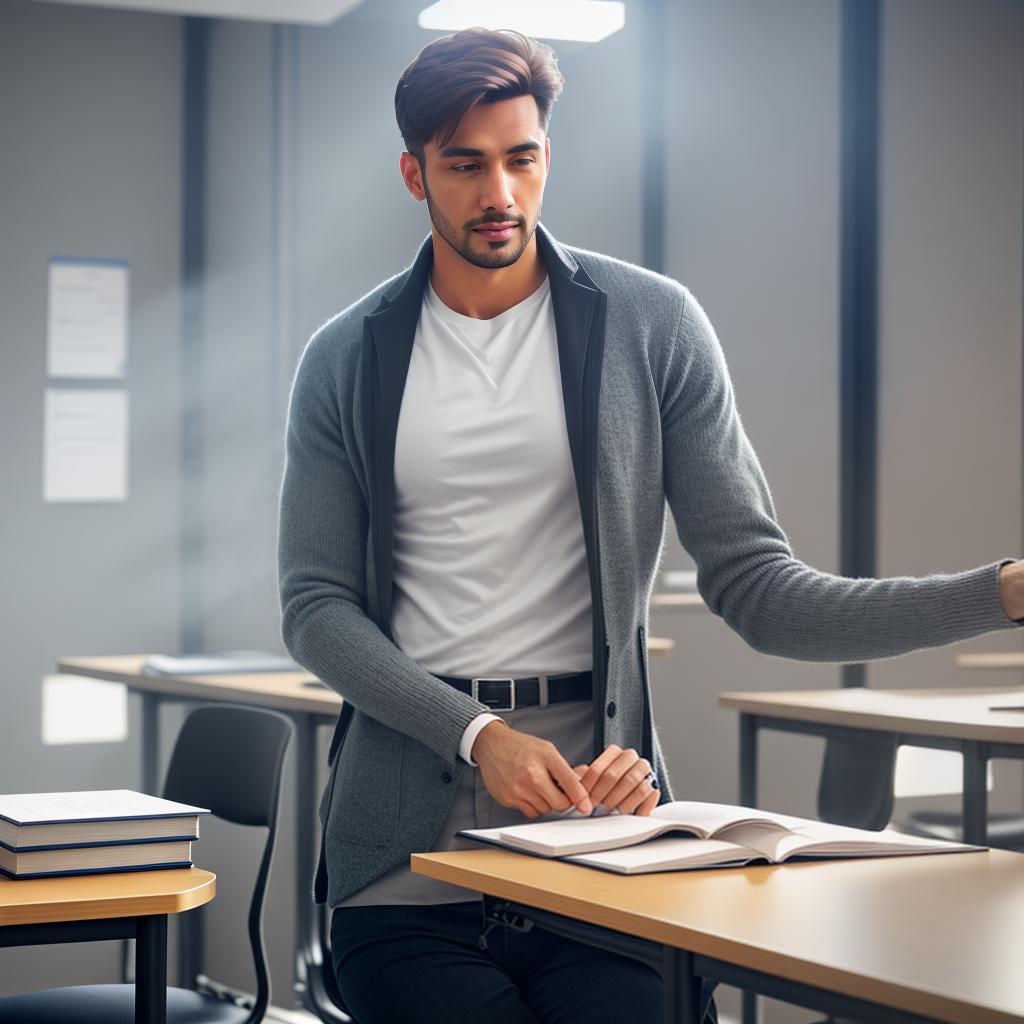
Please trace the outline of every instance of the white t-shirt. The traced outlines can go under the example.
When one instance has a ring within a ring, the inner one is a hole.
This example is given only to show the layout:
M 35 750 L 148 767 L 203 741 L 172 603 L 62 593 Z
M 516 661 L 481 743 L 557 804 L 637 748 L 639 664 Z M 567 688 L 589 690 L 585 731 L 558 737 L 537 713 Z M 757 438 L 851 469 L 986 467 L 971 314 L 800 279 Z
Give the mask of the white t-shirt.
M 554 316 L 548 278 L 530 296 L 492 319 L 482 320 L 461 315 L 443 304 L 428 281 L 424 294 L 398 425 L 395 465 L 393 636 L 400 649 L 433 673 L 464 678 L 487 675 L 525 676 L 587 670 L 591 667 L 591 599 L 583 530 L 565 422 Z M 477 732 L 494 717 L 479 717 L 467 730 L 459 752 L 467 761 Z

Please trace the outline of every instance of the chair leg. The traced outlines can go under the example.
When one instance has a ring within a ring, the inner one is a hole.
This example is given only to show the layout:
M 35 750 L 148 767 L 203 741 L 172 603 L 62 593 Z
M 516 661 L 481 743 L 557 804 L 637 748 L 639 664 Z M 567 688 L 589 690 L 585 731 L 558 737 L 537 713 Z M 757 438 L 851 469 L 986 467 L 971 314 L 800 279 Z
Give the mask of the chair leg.
M 134 983 L 135 977 L 134 965 L 135 961 L 135 939 L 125 939 L 121 941 L 121 956 L 120 979 L 122 984 L 130 984 Z

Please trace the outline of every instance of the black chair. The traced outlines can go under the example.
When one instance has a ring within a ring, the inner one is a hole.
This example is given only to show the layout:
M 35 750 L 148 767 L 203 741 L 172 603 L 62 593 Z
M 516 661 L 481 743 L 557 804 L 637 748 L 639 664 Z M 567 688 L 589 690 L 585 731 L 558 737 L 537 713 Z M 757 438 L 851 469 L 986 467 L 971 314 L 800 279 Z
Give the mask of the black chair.
M 896 756 L 898 749 L 893 737 L 869 735 L 862 739 L 830 738 L 827 742 L 818 795 L 818 816 L 831 823 L 878 830 L 889 825 L 893 809 Z M 962 815 L 957 812 L 924 810 L 912 813 L 893 827 L 910 834 L 959 842 L 962 836 Z M 1019 850 L 1024 848 L 1024 816 L 1018 813 L 989 814 L 987 825 L 987 844 L 993 847 Z
M 171 987 L 167 990 L 167 1024 L 260 1024 L 271 1000 L 262 929 L 262 911 L 276 837 L 283 761 L 294 730 L 289 719 L 275 712 L 233 705 L 205 705 L 193 711 L 184 723 L 174 747 L 163 793 L 166 799 L 208 807 L 215 816 L 236 824 L 267 827 L 268 831 L 250 905 L 248 929 L 258 989 L 252 1008 L 224 1001 L 211 993 Z M 111 984 L 63 987 L 0 998 L 0 1021 L 6 1024 L 134 1024 L 134 985 Z
M 959 842 L 962 837 L 962 815 L 955 812 L 931 811 L 920 811 L 910 814 L 900 828 L 913 834 L 934 838 Z M 1024 850 L 1024 815 L 1010 813 L 996 813 L 988 815 L 987 824 L 987 846 L 1012 850 Z
M 894 782 L 897 747 L 894 736 L 866 734 L 863 738 L 831 738 L 827 739 L 818 793 L 818 818 L 833 824 L 876 830 L 886 827 L 891 819 L 894 800 Z

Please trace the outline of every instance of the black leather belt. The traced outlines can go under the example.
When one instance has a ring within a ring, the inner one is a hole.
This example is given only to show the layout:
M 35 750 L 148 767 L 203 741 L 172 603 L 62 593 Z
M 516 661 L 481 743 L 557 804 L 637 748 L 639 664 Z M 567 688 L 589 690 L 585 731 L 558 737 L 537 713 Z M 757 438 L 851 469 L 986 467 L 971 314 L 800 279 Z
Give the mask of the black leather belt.
M 558 675 L 520 678 L 502 677 L 478 677 L 471 679 L 464 679 L 442 676 L 436 677 L 496 711 L 510 711 L 523 706 L 552 704 L 568 701 L 590 700 L 592 695 L 592 671 Z

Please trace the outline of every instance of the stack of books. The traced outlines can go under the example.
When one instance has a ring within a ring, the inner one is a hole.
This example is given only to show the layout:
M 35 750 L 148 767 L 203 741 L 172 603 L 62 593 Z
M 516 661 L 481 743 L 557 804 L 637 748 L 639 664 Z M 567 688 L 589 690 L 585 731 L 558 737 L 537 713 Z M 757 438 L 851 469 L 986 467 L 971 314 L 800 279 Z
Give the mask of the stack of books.
M 15 879 L 184 867 L 192 867 L 191 843 L 198 839 L 198 818 L 210 810 L 127 790 L 94 791 L 0 795 L 0 874 Z
M 677 801 L 660 805 L 648 816 L 608 814 L 585 817 L 574 811 L 554 819 L 500 828 L 463 830 L 457 836 L 538 856 L 561 859 L 594 868 L 624 874 L 739 866 L 757 862 L 780 863 L 791 860 L 975 852 L 985 848 L 907 835 L 890 829 L 874 832 L 739 806 L 690 801 Z

